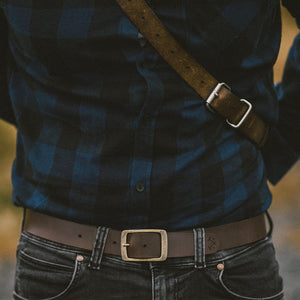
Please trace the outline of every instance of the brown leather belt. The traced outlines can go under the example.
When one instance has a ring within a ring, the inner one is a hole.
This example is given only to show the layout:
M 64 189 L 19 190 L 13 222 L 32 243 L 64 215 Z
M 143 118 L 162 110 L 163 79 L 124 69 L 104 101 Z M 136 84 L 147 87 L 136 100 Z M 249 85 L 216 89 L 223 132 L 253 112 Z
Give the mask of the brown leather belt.
M 123 260 L 137 260 L 139 261 L 164 260 L 168 257 L 179 257 L 194 256 L 194 235 L 193 230 L 166 233 L 164 230 L 149 229 L 147 230 L 119 231 L 110 229 L 107 238 L 104 253 L 122 256 Z M 23 230 L 51 241 L 89 250 L 92 250 L 95 240 L 97 232 L 97 227 L 93 226 L 80 224 L 35 212 L 31 210 L 26 210 L 24 222 Z M 205 254 L 211 254 L 221 250 L 227 249 L 251 243 L 257 241 L 266 237 L 268 231 L 265 213 L 258 216 L 238 222 L 213 227 L 205 228 Z
M 262 147 L 267 139 L 270 126 L 266 123 L 253 111 L 251 103 L 245 99 L 241 99 L 232 93 L 228 85 L 223 82 L 219 83 L 219 81 L 213 76 L 192 56 L 184 49 L 172 35 L 150 7 L 145 0 L 116 0 L 119 6 L 141 33 L 146 38 L 162 57 L 206 102 L 207 107 L 212 111 L 217 113 L 224 117 L 229 125 L 242 133 L 258 147 Z

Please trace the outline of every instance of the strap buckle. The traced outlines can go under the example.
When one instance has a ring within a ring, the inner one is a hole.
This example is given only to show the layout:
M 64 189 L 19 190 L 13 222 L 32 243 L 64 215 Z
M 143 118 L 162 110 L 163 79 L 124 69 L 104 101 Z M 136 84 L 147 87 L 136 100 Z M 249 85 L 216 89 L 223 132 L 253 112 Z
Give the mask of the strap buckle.
M 121 254 L 122 260 L 127 261 L 164 261 L 167 259 L 168 251 L 168 242 L 167 233 L 165 230 L 155 229 L 136 229 L 138 230 L 132 229 L 134 230 L 123 230 L 121 233 Z M 136 233 L 156 233 L 160 234 L 161 240 L 161 253 L 160 257 L 146 258 L 136 258 L 128 257 L 128 253 L 127 248 L 131 245 L 127 242 L 127 238 L 128 234 L 134 234 Z
M 229 90 L 231 91 L 231 89 L 226 83 L 222 82 L 223 83 L 218 83 L 207 99 L 206 101 L 206 105 L 209 110 L 213 113 L 215 113 L 216 112 L 212 106 L 211 104 L 214 100 L 215 98 L 219 96 L 219 93 L 222 88 L 225 87 Z M 226 121 L 231 127 L 235 128 L 239 128 L 242 124 L 246 118 L 249 114 L 252 109 L 252 104 L 248 101 L 244 99 L 240 99 L 240 100 L 248 105 L 248 109 L 247 110 L 241 118 L 239 122 L 236 124 L 234 124 L 228 121 L 228 119 L 226 119 Z
M 223 83 L 218 83 L 214 89 L 208 97 L 206 101 L 206 105 L 210 112 L 214 113 L 216 112 L 213 108 L 211 104 L 215 98 L 219 96 L 219 93 L 222 88 L 225 87 L 229 90 L 231 91 L 231 89 L 226 83 L 222 82 Z
M 228 119 L 226 119 L 226 121 L 231 127 L 236 128 L 240 127 L 246 118 L 249 114 L 252 109 L 252 104 L 248 101 L 244 99 L 241 99 L 239 100 L 247 104 L 248 105 L 248 109 L 247 110 L 242 117 L 238 123 L 239 124 L 234 124 L 228 121 Z

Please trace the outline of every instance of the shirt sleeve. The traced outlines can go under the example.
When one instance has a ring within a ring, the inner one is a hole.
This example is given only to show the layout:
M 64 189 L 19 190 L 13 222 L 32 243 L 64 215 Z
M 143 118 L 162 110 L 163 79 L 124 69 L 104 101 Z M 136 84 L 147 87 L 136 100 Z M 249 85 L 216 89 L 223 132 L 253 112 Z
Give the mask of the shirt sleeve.
M 276 87 L 277 94 L 279 102 L 279 109 L 278 122 L 277 126 L 271 129 L 267 143 L 262 150 L 263 154 L 268 178 L 272 184 L 276 184 L 299 158 L 300 152 L 300 68 L 300 34 L 298 34 L 290 50 L 284 71 L 282 80 Z M 299 29 L 300 27 L 300 6 L 296 3 L 300 0 L 283 0 L 283 5 L 286 6 L 291 13 L 296 19 Z
M 1 8 L 0 11 L 0 118 L 14 124 L 16 123 L 8 91 L 7 70 L 7 66 L 8 44 L 8 28 L 7 21 Z

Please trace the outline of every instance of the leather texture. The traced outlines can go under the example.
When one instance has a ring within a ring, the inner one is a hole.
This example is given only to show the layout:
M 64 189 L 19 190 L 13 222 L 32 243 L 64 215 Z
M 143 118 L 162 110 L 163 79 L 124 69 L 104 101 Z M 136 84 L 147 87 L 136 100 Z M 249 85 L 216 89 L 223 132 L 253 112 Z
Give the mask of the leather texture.
M 97 232 L 97 227 L 77 223 L 42 214 L 31 210 L 26 210 L 24 221 L 23 230 L 54 242 L 85 249 L 92 250 L 95 240 Z M 228 249 L 248 244 L 263 239 L 268 233 L 265 213 L 261 215 L 237 222 L 208 228 L 204 228 L 205 236 L 205 254 L 211 254 L 221 250 Z M 127 248 L 129 257 L 138 258 L 146 258 L 159 257 L 161 248 L 161 236 L 157 233 L 129 233 L 126 241 L 129 245 Z M 168 257 L 181 257 L 194 256 L 194 233 L 192 229 L 187 231 L 171 232 L 167 232 L 168 242 Z M 105 254 L 121 255 L 121 231 L 110 229 L 108 233 L 104 251 Z

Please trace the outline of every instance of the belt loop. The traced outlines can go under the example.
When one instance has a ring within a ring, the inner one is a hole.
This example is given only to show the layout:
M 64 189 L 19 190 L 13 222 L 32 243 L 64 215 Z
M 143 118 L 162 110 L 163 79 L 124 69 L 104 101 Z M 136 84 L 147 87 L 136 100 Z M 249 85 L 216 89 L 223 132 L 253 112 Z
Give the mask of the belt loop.
M 95 242 L 94 244 L 92 253 L 89 265 L 88 267 L 94 270 L 100 270 L 100 266 L 102 259 L 103 254 L 107 238 L 109 230 L 109 228 L 99 226 L 97 229 L 97 233 Z
M 26 208 L 24 208 L 23 211 L 23 213 L 21 225 L 21 231 L 22 233 L 24 229 L 24 225 L 26 216 Z
M 273 222 L 271 217 L 268 211 L 266 211 L 266 215 L 269 222 L 269 224 L 270 228 L 268 233 L 268 237 L 272 237 L 273 229 Z
M 194 258 L 195 264 L 195 268 L 199 269 L 204 268 L 206 267 L 205 256 L 205 232 L 204 228 L 195 228 L 197 229 L 193 229 L 194 237 L 194 251 L 195 255 Z

